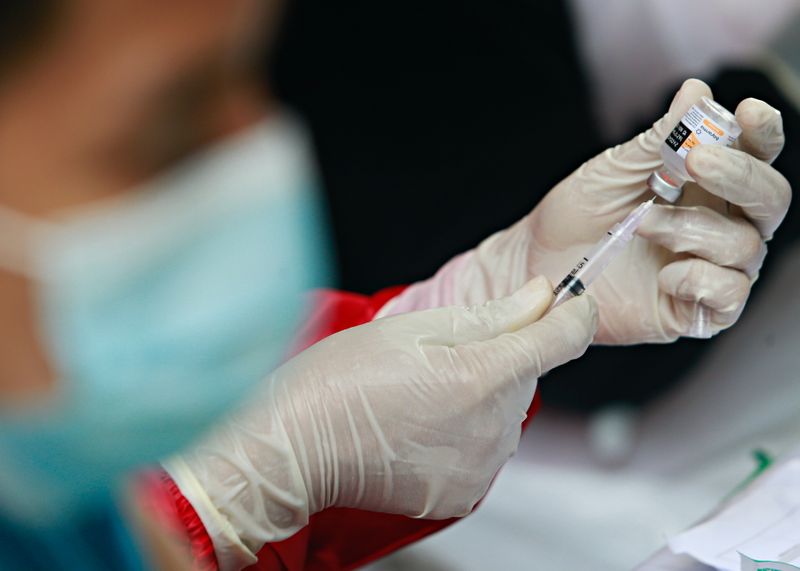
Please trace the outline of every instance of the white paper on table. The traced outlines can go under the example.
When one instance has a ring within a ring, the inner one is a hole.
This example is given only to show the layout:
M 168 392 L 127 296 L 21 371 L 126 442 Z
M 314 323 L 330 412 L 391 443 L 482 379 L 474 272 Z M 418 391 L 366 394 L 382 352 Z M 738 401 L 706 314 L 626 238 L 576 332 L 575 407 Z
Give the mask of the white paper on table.
M 741 555 L 741 571 L 800 571 L 800 568 L 790 564 L 771 561 L 756 561 L 744 555 Z
M 796 458 L 772 468 L 757 480 L 739 497 L 711 518 L 670 540 L 669 547 L 676 553 L 685 553 L 708 565 L 728 571 L 738 571 L 741 567 L 740 553 L 755 560 L 777 561 L 794 564 L 800 564 L 800 458 Z

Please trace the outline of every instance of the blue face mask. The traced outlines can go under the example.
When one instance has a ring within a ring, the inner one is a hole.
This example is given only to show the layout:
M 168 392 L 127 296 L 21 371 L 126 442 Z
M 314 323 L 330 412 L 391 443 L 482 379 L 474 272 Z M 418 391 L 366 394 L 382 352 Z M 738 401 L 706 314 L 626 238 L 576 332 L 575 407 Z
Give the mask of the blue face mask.
M 305 138 L 291 122 L 281 119 L 264 123 L 192 161 L 152 185 L 89 210 L 83 209 L 56 222 L 22 220 L 19 215 L 0 211 L 0 223 L 29 246 L 13 265 L 37 282 L 42 339 L 58 375 L 56 391 L 40 407 L 0 411 L 0 511 L 32 524 L 67 518 L 97 497 L 104 497 L 124 472 L 182 449 L 240 401 L 281 360 L 302 311 L 302 293 L 320 282 L 325 257 L 320 247 L 324 241 L 313 167 Z

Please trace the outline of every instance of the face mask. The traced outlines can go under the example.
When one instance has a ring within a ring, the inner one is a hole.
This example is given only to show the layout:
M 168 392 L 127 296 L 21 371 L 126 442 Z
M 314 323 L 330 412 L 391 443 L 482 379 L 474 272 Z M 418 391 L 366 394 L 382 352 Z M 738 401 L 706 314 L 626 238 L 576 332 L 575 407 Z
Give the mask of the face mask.
M 283 357 L 302 308 L 302 293 L 318 283 L 322 269 L 322 226 L 306 140 L 292 123 L 284 119 L 263 123 L 183 166 L 156 183 L 90 210 L 84 209 L 57 222 L 37 222 L 0 210 L 0 232 L 30 245 L 24 256 L 0 255 L 0 261 L 37 281 L 42 338 L 58 376 L 56 392 L 38 409 L 0 410 L 0 511 L 32 523 L 66 517 L 97 497 L 102 497 L 124 472 L 182 449 L 245 396 Z

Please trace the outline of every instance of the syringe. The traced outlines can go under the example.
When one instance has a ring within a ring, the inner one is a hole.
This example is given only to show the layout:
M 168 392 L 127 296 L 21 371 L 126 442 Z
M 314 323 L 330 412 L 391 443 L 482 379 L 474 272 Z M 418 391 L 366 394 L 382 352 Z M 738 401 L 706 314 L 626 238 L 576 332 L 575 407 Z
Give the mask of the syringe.
M 621 222 L 613 226 L 606 234 L 578 263 L 557 286 L 554 291 L 555 298 L 551 307 L 555 307 L 567 300 L 582 294 L 585 290 L 624 249 L 628 242 L 633 238 L 635 231 L 641 223 L 646 214 L 654 204 L 655 197 L 641 204 L 635 209 Z

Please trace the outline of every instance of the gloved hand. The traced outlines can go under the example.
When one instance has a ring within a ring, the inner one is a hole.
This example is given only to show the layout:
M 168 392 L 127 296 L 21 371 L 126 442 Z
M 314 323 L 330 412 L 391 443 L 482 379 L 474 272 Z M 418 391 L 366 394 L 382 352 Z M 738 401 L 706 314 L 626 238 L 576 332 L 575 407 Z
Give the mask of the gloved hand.
M 732 325 L 739 317 L 766 253 L 766 242 L 785 216 L 792 195 L 788 181 L 768 164 L 781 152 L 784 141 L 781 114 L 762 101 L 748 98 L 737 107 L 736 116 L 743 131 L 735 147 L 705 146 L 695 147 L 687 157 L 687 169 L 698 184 L 688 184 L 678 205 L 656 205 L 647 216 L 636 237 L 621 256 L 587 289 L 598 301 L 600 321 L 596 342 L 602 344 L 628 344 L 646 342 L 669 342 L 690 331 L 698 302 L 710 308 L 713 333 Z M 384 307 L 383 315 L 453 304 L 473 304 L 506 295 L 534 275 L 545 275 L 557 283 L 613 224 L 623 219 L 634 207 L 652 196 L 646 186 L 647 176 L 662 165 L 659 148 L 669 132 L 694 102 L 711 90 L 699 80 L 687 80 L 677 94 L 668 113 L 646 132 L 593 158 L 554 188 L 529 215 L 513 226 L 488 238 L 475 249 L 451 260 L 431 279 L 414 285 Z
M 523 420 L 541 374 L 584 353 L 596 329 L 596 307 L 589 295 L 570 301 L 542 316 L 552 301 L 551 285 L 542 277 L 528 283 L 510 297 L 474 307 L 448 307 L 383 319 L 333 335 L 295 357 L 272 374 L 248 407 L 191 450 L 164 465 L 199 514 L 215 542 L 216 554 L 226 570 L 254 563 L 254 555 L 265 542 L 284 539 L 306 524 L 310 515 L 332 505 L 430 518 L 465 516 L 485 493 L 496 472 L 516 449 Z

